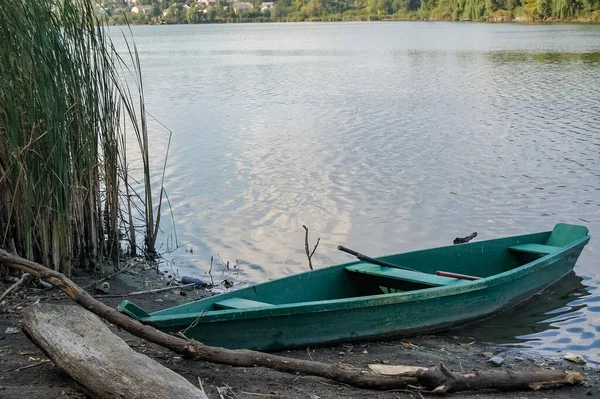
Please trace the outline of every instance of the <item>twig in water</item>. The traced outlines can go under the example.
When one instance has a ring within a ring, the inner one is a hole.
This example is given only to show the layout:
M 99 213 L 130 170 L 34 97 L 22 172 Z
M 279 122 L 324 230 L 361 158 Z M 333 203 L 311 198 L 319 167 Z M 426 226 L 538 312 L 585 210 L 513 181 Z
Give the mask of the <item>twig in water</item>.
M 233 267 L 236 269 L 236 276 L 238 276 L 241 269 L 241 265 L 248 262 L 243 261 L 243 260 L 241 261 L 237 259 L 236 258 L 236 262 Z
M 208 273 L 210 277 L 211 281 L 211 285 L 215 286 L 214 285 L 214 283 L 213 278 L 211 272 L 212 272 L 213 262 L 213 256 L 211 256 L 210 261 L 210 267 Z
M 228 271 L 229 269 L 229 261 L 225 262 L 223 260 L 218 253 L 217 256 L 218 256 L 220 260 L 223 265 L 224 266 L 225 266 Z
M 23 274 L 20 280 L 16 282 L 4 292 L 0 298 L 0 302 L 10 293 L 18 287 L 30 279 L 30 274 L 28 273 L 23 273 Z
M 477 232 L 473 232 L 471 235 L 464 237 L 457 237 L 453 240 L 453 244 L 457 244 L 466 243 L 470 241 L 474 238 L 477 237 Z
M 312 254 L 309 250 L 309 236 L 308 238 L 309 231 L 308 227 L 305 225 L 301 226 L 305 229 L 305 247 L 306 257 L 307 255 L 310 270 L 314 270 L 312 264 L 312 258 L 318 246 L 320 241 L 320 237 L 318 238 L 316 243 L 312 251 Z

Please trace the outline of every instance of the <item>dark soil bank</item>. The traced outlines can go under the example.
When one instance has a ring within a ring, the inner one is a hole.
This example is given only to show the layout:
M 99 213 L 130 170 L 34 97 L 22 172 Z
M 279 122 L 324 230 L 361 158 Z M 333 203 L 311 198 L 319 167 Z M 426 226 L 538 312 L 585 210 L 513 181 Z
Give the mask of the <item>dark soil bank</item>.
M 280 355 L 329 363 L 342 363 L 359 366 L 375 363 L 428 366 L 444 364 L 452 371 L 483 370 L 493 368 L 485 362 L 494 354 L 506 359 L 500 368 L 517 371 L 546 369 L 550 368 L 583 370 L 587 383 L 581 386 L 512 393 L 474 392 L 449 395 L 454 398 L 577 398 L 598 397 L 600 393 L 597 383 L 600 379 L 597 370 L 581 367 L 565 361 L 529 357 L 510 348 L 476 342 L 462 342 L 450 336 L 428 336 L 389 342 L 372 342 L 360 344 L 332 346 L 280 352 Z M 132 348 L 151 357 L 182 375 L 197 386 L 200 379 L 209 398 L 302 398 L 315 399 L 338 398 L 421 398 L 420 393 L 405 391 L 380 392 L 357 389 L 317 377 L 286 374 L 262 368 L 239 368 L 185 359 L 169 351 L 113 328 L 114 332 L 125 340 Z M 50 362 L 47 358 L 25 335 L 10 328 L 18 328 L 20 316 L 27 306 L 37 301 L 65 302 L 70 300 L 56 290 L 44 291 L 27 287 L 6 298 L 0 306 L 0 398 L 87 398 L 85 391 Z M 152 272 L 133 271 L 110 281 L 110 294 L 113 295 L 165 286 L 164 282 Z M 154 310 L 183 301 L 193 300 L 209 294 L 201 290 L 187 291 L 184 298 L 176 289 L 165 292 L 136 296 L 135 301 L 147 309 Z M 116 307 L 123 297 L 101 298 L 108 305 Z M 85 286 L 91 282 L 90 278 L 75 278 L 80 285 Z M 0 293 L 4 292 L 10 284 L 0 282 Z

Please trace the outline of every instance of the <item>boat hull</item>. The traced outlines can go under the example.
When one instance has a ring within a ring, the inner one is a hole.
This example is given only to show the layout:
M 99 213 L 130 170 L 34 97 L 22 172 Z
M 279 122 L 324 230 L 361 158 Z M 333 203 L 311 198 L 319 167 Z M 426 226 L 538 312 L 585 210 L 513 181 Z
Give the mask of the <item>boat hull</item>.
M 199 310 L 202 304 L 181 306 L 142 316 L 126 304 L 121 306 L 120 310 L 166 332 L 175 333 L 185 330 L 185 335 L 208 345 L 238 349 L 277 350 L 285 348 L 320 345 L 340 342 L 396 338 L 443 331 L 485 318 L 517 305 L 543 290 L 571 272 L 589 236 L 585 236 L 565 247 L 560 252 L 535 258 L 521 266 L 477 280 L 438 287 L 418 289 L 406 292 L 287 303 L 250 309 L 236 309 L 215 311 L 210 308 Z M 328 281 L 328 275 L 345 274 L 348 264 L 293 276 L 298 284 L 307 281 Z M 459 245 L 461 249 L 448 247 L 448 251 L 454 250 L 458 254 L 479 251 L 493 251 L 493 245 L 508 245 L 526 241 L 523 236 L 510 239 L 508 243 L 501 240 L 491 241 L 491 246 L 485 243 Z M 274 290 L 278 284 L 266 283 L 252 288 L 259 293 L 269 287 Z M 235 292 L 203 300 L 214 304 L 222 297 L 230 299 Z M 547 239 L 549 232 L 544 235 L 527 237 L 539 242 Z M 271 293 L 270 299 L 277 298 L 276 294 Z

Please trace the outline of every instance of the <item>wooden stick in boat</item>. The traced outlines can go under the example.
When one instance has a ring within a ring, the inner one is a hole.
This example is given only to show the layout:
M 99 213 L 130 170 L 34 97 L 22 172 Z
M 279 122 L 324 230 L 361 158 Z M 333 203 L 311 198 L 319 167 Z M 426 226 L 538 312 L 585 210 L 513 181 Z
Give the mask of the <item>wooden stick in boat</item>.
M 441 276 L 467 280 L 478 280 L 482 278 L 474 276 L 473 276 L 456 273 L 441 271 L 436 271 L 436 275 Z
M 412 271 L 417 271 L 417 270 L 406 267 L 375 259 L 345 247 L 339 244 L 338 250 L 348 253 L 354 256 L 358 259 L 364 262 L 370 263 L 381 266 L 395 268 Z

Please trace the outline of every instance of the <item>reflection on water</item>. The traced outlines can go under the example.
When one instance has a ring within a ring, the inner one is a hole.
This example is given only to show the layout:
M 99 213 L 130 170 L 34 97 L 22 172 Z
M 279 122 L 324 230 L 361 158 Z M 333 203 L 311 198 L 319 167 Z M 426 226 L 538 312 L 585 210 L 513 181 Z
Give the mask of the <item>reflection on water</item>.
M 573 272 L 559 282 L 530 300 L 516 308 L 496 316 L 486 321 L 461 330 L 452 331 L 448 334 L 471 337 L 481 342 L 492 342 L 508 344 L 517 344 L 521 346 L 534 348 L 539 352 L 552 357 L 565 348 L 582 353 L 593 363 L 598 363 L 600 359 L 600 342 L 597 334 L 600 330 L 600 324 L 595 314 L 600 312 L 600 306 L 594 306 L 600 301 L 600 297 L 594 296 L 595 286 L 586 286 L 589 281 L 585 281 Z
M 565 317 L 565 315 L 573 315 L 580 311 L 585 305 L 580 302 L 591 295 L 582 283 L 582 278 L 572 273 L 551 287 L 517 308 L 503 313 L 478 326 L 469 329 L 468 334 L 481 340 L 494 342 L 521 343 L 525 340 L 534 340 L 537 334 L 557 329 L 553 324 L 558 317 Z
M 181 274 L 205 275 L 211 255 L 219 254 L 225 261 L 243 260 L 237 278 L 246 282 L 257 282 L 306 270 L 303 223 L 310 227 L 313 243 L 319 235 L 322 241 L 312 261 L 317 268 L 351 259 L 335 249 L 341 243 L 372 256 L 450 244 L 454 237 L 477 231 L 479 240 L 551 229 L 558 222 L 586 224 L 592 237 L 574 270 L 584 283 L 569 280 L 555 305 L 543 295 L 540 303 L 511 314 L 514 330 L 495 336 L 501 342 L 524 342 L 542 349 L 595 348 L 600 323 L 596 304 L 600 245 L 600 62 L 600 26 L 420 23 L 298 24 L 159 26 L 133 28 L 142 61 L 148 110 L 174 131 L 165 182 L 182 247 L 169 256 Z M 154 160 L 163 158 L 168 133 L 157 124 L 150 124 Z M 482 326 L 487 335 L 502 319 L 493 319 Z M 153 175 L 155 185 L 160 183 L 160 161 Z M 163 217 L 165 233 L 170 231 L 169 221 Z
M 562 52 L 547 52 L 541 53 L 519 52 L 513 52 L 501 51 L 499 52 L 490 52 L 485 54 L 488 59 L 492 62 L 505 62 L 544 63 L 555 63 L 560 64 L 580 62 L 590 64 L 596 64 L 600 63 L 600 52 L 584 52 L 580 53 Z

